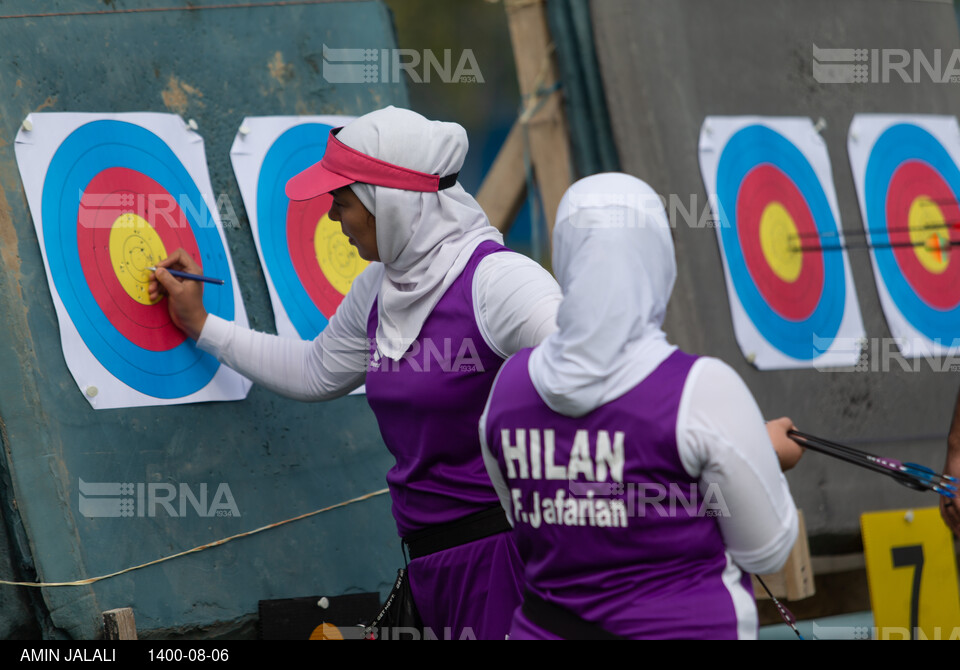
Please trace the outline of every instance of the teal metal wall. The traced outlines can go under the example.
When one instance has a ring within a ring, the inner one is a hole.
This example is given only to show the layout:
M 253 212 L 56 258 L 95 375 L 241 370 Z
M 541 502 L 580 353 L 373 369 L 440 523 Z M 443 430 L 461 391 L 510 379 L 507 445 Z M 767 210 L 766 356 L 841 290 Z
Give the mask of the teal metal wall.
M 280 5 L 240 9 L 202 9 L 210 0 L 189 3 L 198 10 L 186 11 L 178 0 L 79 2 L 41 0 L 0 3 L 0 334 L 0 492 L 5 533 L 0 533 L 0 578 L 70 581 L 117 571 L 383 488 L 391 461 L 363 396 L 318 404 L 296 403 L 255 387 L 244 402 L 94 412 L 81 395 L 65 365 L 52 300 L 14 156 L 14 138 L 23 117 L 36 111 L 173 112 L 198 121 L 216 194 L 226 194 L 236 214 L 236 225 L 225 230 L 252 327 L 272 333 L 274 328 L 268 294 L 229 159 L 230 145 L 244 115 L 359 114 L 388 104 L 407 105 L 404 84 L 329 84 L 322 78 L 322 47 L 391 48 L 395 41 L 390 14 L 381 2 Z M 379 497 L 202 552 L 83 587 L 49 588 L 28 593 L 23 587 L 0 586 L 0 636 L 27 636 L 42 627 L 44 637 L 94 638 L 100 635 L 100 612 L 117 607 L 133 607 L 141 635 L 249 635 L 259 599 L 386 590 L 402 560 L 387 496 Z M 92 482 L 171 483 L 191 486 L 228 484 L 241 516 L 205 518 L 191 512 L 183 517 L 86 518 L 78 510 L 78 480 Z M 107 13 L 6 18 L 12 15 L 79 11 Z M 172 7 L 180 11 L 124 14 L 123 9 Z

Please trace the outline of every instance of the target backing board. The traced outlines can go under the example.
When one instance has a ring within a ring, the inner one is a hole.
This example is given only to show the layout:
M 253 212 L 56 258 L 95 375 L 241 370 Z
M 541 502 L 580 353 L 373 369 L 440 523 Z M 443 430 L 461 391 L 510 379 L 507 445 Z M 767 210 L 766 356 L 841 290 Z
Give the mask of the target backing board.
M 700 168 L 714 214 L 736 340 L 744 356 L 760 370 L 854 366 L 859 362 L 864 329 L 846 251 L 842 249 L 827 251 L 823 244 L 844 245 L 837 201 L 826 146 L 810 119 L 789 117 L 707 117 L 702 125 L 699 143 Z
M 202 139 L 176 115 L 147 113 L 125 114 L 38 113 L 27 117 L 16 137 L 16 155 L 58 319 L 65 361 L 81 391 L 94 408 L 99 409 L 245 399 L 251 383 L 201 350 L 171 322 L 165 298 L 153 304 L 146 293 L 151 267 L 181 246 L 201 265 L 204 274 L 224 280 L 224 285 L 204 286 L 204 305 L 208 312 L 247 326 L 247 319 L 210 184 Z
M 960 354 L 960 245 L 960 134 L 956 117 L 938 116 L 861 115 L 854 116 L 848 135 L 848 151 L 881 305 L 890 330 L 905 357 Z
M 338 116 L 295 116 L 291 117 L 248 117 L 244 119 L 231 150 L 231 158 L 269 289 L 278 334 L 282 337 L 312 340 L 325 328 L 357 276 L 367 265 L 341 231 L 340 225 L 327 216 L 333 197 L 326 195 L 304 202 L 291 201 L 284 193 L 287 180 L 322 159 L 330 131 L 351 122 L 354 117 Z

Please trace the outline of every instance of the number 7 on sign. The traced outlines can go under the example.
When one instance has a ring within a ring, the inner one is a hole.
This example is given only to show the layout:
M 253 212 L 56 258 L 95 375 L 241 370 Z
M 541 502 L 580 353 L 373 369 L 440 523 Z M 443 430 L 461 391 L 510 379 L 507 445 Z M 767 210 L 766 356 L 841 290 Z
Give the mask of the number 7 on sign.
M 893 568 L 914 567 L 913 579 L 910 600 L 910 640 L 914 639 L 915 634 L 919 627 L 919 602 L 924 560 L 923 545 L 900 546 L 891 548 Z
M 933 508 L 865 513 L 860 518 L 868 583 L 876 637 L 880 639 L 960 639 L 960 590 L 958 586 L 957 567 L 952 535 L 940 519 L 939 509 Z

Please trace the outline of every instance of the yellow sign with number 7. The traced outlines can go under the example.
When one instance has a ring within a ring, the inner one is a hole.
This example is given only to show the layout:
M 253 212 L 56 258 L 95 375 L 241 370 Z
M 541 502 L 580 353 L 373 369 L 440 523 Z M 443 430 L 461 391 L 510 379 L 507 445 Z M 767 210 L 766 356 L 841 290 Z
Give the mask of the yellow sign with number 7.
M 942 522 L 938 508 L 865 513 L 860 517 L 868 583 L 877 639 L 960 639 L 960 594 L 952 534 Z

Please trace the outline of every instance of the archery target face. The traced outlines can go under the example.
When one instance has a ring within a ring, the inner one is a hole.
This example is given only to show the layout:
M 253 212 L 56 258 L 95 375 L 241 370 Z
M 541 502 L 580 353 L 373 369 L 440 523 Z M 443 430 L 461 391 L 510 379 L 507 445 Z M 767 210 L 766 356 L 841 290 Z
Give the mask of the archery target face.
M 72 351 L 65 338 L 75 330 L 85 349 L 113 379 L 98 378 L 87 363 L 67 361 L 91 402 L 103 390 L 130 397 L 129 404 L 116 405 L 108 398 L 101 401 L 108 406 L 128 406 L 186 399 L 228 399 L 208 388 L 222 368 L 215 358 L 199 350 L 171 320 L 166 300 L 150 301 L 147 288 L 152 266 L 181 247 L 202 267 L 205 274 L 224 279 L 226 285 L 204 287 L 204 305 L 209 313 L 231 320 L 244 313 L 238 306 L 232 270 L 218 224 L 188 169 L 166 142 L 142 124 L 121 120 L 122 116 L 81 122 L 50 148 L 52 153 L 39 190 L 39 206 L 31 205 L 38 228 L 55 302 L 62 303 L 61 326 L 65 355 Z M 168 115 L 133 115 L 139 119 L 163 117 Z M 50 115 L 86 119 L 94 115 Z M 222 371 L 231 380 L 241 379 L 234 372 Z M 112 389 L 115 379 L 126 387 Z M 42 124 L 54 135 L 55 125 Z M 93 379 L 96 383 L 83 383 L 80 378 Z M 27 183 L 26 165 L 21 165 Z
M 840 235 L 829 165 L 822 142 L 807 119 L 769 120 L 713 117 L 706 119 L 701 136 L 701 168 L 719 222 L 717 230 L 737 339 L 745 356 L 761 368 L 772 368 L 854 364 L 847 340 L 862 337 L 862 327 L 844 252 L 825 252 L 821 247 L 822 238 L 836 242 Z
M 960 221 L 960 172 L 957 161 L 960 151 L 960 130 L 954 117 L 899 117 L 875 115 L 857 115 L 851 125 L 848 141 L 850 157 L 882 306 L 889 326 L 904 355 L 921 355 L 960 350 L 960 263 L 955 251 L 960 236 L 957 226 Z
M 803 253 L 797 250 L 800 241 L 818 230 L 809 207 L 795 183 L 776 166 L 766 163 L 750 169 L 743 178 L 736 200 L 736 220 L 739 227 L 736 238 L 751 283 L 759 292 L 762 302 L 778 317 L 789 323 L 800 323 L 812 316 L 823 299 L 825 271 L 822 253 Z M 789 347 L 790 332 L 775 334 Z
M 96 302 L 117 332 L 132 343 L 150 351 L 166 351 L 182 344 L 188 338 L 171 321 L 165 303 L 157 307 L 147 296 L 150 268 L 180 246 L 202 265 L 198 246 L 187 219 L 174 198 L 156 182 L 140 172 L 118 167 L 103 170 L 90 181 L 81 199 L 77 225 L 77 249 L 85 280 Z
M 369 263 L 362 259 L 341 230 L 340 224 L 331 220 L 328 215 L 332 202 L 332 196 L 326 195 L 308 201 L 298 202 L 290 201 L 287 210 L 286 230 L 287 250 L 296 278 L 324 319 L 329 320 L 350 288 L 353 280 Z M 318 315 L 315 322 L 322 323 Z
M 279 334 L 311 340 L 324 329 L 349 290 L 353 281 L 367 265 L 341 231 L 340 225 L 328 217 L 333 197 L 326 195 L 304 202 L 291 201 L 283 191 L 288 180 L 323 157 L 330 131 L 350 121 L 350 117 L 265 117 L 244 119 L 243 126 L 247 132 L 238 135 L 230 154 L 248 213 L 252 212 L 251 221 L 263 265 L 267 275 Z

